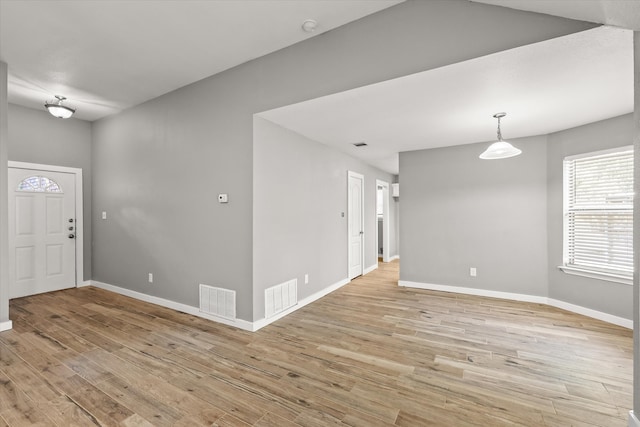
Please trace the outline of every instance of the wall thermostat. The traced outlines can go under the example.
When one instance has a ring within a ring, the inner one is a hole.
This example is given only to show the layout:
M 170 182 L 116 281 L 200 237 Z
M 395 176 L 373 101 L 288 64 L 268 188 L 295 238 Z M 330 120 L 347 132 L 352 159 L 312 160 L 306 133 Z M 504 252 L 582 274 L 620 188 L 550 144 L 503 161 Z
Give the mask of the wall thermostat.
M 219 193 L 218 198 L 219 203 L 228 203 L 228 194 L 220 194 Z

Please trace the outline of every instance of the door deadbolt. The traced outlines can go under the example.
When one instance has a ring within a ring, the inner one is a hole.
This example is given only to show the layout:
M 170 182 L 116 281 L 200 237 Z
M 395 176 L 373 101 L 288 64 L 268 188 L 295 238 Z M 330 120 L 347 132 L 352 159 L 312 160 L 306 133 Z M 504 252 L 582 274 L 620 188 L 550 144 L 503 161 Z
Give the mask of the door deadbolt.
M 69 218 L 68 221 L 69 223 L 73 223 L 74 221 L 74 219 L 73 218 Z
M 70 231 L 73 231 L 75 229 L 73 228 L 75 227 L 72 226 L 68 227 L 69 232 Z

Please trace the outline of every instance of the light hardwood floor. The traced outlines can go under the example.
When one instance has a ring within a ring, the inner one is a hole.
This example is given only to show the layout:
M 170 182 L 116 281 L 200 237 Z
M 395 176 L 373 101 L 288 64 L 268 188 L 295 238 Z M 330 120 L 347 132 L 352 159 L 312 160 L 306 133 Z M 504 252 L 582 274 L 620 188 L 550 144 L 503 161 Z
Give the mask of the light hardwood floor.
M 632 331 L 542 305 L 397 287 L 398 269 L 397 260 L 355 281 L 328 296 L 253 334 L 89 287 L 13 300 L 10 308 L 15 330 L 0 333 L 0 425 L 113 425 L 316 426 L 339 425 L 364 426 L 624 426 L 631 405 Z

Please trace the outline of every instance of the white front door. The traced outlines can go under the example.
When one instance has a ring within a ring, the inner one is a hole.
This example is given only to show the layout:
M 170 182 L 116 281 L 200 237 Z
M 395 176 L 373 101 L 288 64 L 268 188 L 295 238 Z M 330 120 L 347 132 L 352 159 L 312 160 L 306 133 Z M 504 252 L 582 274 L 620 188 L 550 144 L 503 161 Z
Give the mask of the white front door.
M 348 173 L 348 221 L 349 259 L 349 279 L 352 279 L 363 274 L 364 254 L 364 214 L 363 210 L 364 186 L 364 176 L 350 171 Z
M 8 202 L 9 242 L 9 278 L 10 288 L 9 297 L 14 298 L 68 288 L 76 286 L 76 260 L 75 175 L 68 173 L 43 171 L 15 168 L 9 168 L 8 172 L 9 198 Z

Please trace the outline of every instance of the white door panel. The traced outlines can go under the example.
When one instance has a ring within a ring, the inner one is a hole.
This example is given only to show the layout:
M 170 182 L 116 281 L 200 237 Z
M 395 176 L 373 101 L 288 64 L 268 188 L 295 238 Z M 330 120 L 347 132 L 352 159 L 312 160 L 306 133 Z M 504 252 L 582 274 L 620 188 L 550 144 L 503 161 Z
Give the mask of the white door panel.
M 363 201 L 364 193 L 364 176 L 353 172 L 348 172 L 348 222 L 349 244 L 349 280 L 363 274 L 364 265 L 364 223 Z
M 32 169 L 9 168 L 9 260 L 10 298 L 14 298 L 76 286 L 76 256 L 75 187 L 75 175 L 68 173 L 32 170 Z
M 15 250 L 16 280 L 25 281 L 35 279 L 35 246 L 28 246 L 26 247 L 16 247 Z

